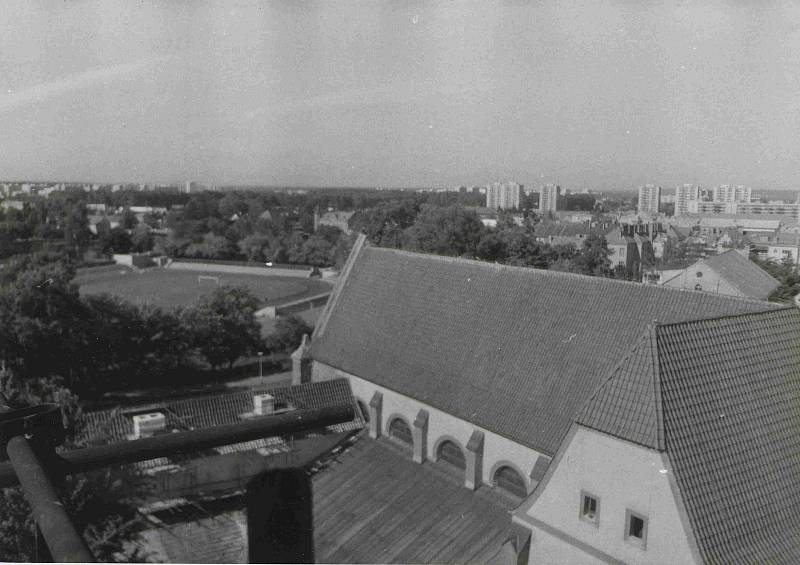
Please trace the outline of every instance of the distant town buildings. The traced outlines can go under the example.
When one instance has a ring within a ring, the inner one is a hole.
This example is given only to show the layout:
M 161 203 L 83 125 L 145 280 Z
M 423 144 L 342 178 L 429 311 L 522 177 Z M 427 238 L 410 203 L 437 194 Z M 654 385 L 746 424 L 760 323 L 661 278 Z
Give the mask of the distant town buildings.
M 325 226 L 336 227 L 346 234 L 352 233 L 352 231 L 349 227 L 349 220 L 354 215 L 355 211 L 339 211 L 329 210 L 329 211 L 321 215 L 316 211 L 314 215 L 314 230 L 317 231 L 320 226 Z
M 747 251 L 729 250 L 723 253 L 703 258 L 686 268 L 676 272 L 670 277 L 660 283 L 665 286 L 687 290 L 694 290 L 760 300 L 766 300 L 772 291 L 779 287 L 780 283 L 747 258 Z
M 661 187 L 653 184 L 646 184 L 643 186 L 639 187 L 638 194 L 637 215 L 655 215 L 658 213 L 661 199 Z
M 518 183 L 512 182 L 496 182 L 486 185 L 486 207 L 494 209 L 516 209 L 520 208 L 520 199 L 522 188 Z
M 747 203 L 751 202 L 751 188 L 740 185 L 735 186 L 727 184 L 723 184 L 714 188 L 713 197 L 714 202 L 727 203 Z
M 691 203 L 695 203 L 701 200 L 700 187 L 693 184 L 684 184 L 676 187 L 675 193 L 674 204 L 675 205 L 674 212 L 674 216 L 681 216 L 690 213 L 690 207 Z
M 557 202 L 560 191 L 560 186 L 553 184 L 547 184 L 542 187 L 540 198 L 540 203 L 539 207 L 540 213 L 546 213 L 550 212 L 555 213 L 557 210 Z

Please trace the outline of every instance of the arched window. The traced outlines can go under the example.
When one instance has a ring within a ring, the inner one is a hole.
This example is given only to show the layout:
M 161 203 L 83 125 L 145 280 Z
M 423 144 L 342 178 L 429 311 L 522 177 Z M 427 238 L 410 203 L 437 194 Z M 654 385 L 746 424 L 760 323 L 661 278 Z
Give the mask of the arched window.
M 695 285 L 694 290 L 698 291 L 702 291 L 702 285 L 698 283 L 698 284 Z
M 457 444 L 449 440 L 444 440 L 439 446 L 437 452 L 437 461 L 444 461 L 460 469 L 466 469 L 466 461 L 462 450 Z
M 524 479 L 516 470 L 509 466 L 501 466 L 496 471 L 493 478 L 493 485 L 506 491 L 516 496 L 523 498 L 527 495 L 527 488 Z
M 411 430 L 406 422 L 400 418 L 395 418 L 390 422 L 389 429 L 389 436 L 397 441 L 410 447 L 413 446 L 413 438 Z

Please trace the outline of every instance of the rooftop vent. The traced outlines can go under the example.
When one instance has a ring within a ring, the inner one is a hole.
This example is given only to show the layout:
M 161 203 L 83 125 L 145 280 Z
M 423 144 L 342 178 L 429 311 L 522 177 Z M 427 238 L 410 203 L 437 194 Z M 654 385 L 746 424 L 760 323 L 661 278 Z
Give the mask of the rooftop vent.
M 269 394 L 264 393 L 254 395 L 253 399 L 254 407 L 254 414 L 258 416 L 273 414 L 275 411 L 275 398 Z
M 160 412 L 155 412 L 151 413 L 133 415 L 134 439 L 150 437 L 165 430 L 166 426 L 166 419 L 164 414 Z

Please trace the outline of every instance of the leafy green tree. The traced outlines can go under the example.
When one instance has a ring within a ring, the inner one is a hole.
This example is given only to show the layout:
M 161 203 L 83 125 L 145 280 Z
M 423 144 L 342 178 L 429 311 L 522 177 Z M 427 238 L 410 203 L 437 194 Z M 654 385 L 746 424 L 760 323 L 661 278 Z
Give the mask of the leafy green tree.
M 260 327 L 253 316 L 258 306 L 258 300 L 246 287 L 220 286 L 211 294 L 203 297 L 196 306 L 183 312 L 183 322 L 190 331 L 193 338 L 192 344 L 215 370 L 227 362 L 229 369 L 242 356 L 254 350 L 260 342 Z

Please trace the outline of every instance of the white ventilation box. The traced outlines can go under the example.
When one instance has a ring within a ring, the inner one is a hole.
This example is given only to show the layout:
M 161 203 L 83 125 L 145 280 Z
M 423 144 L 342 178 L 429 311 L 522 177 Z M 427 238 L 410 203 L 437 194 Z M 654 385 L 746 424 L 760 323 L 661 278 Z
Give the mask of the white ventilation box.
M 157 433 L 162 432 L 166 429 L 166 422 L 165 415 L 159 411 L 152 413 L 133 415 L 134 438 L 139 438 L 150 437 Z
M 257 394 L 253 396 L 254 410 L 254 414 L 259 416 L 273 414 L 275 410 L 275 399 L 272 395 L 264 393 L 265 394 Z

